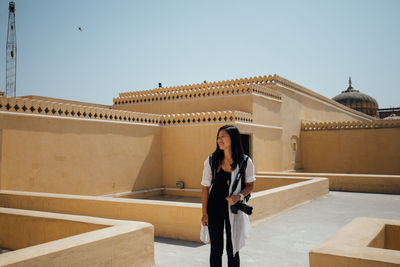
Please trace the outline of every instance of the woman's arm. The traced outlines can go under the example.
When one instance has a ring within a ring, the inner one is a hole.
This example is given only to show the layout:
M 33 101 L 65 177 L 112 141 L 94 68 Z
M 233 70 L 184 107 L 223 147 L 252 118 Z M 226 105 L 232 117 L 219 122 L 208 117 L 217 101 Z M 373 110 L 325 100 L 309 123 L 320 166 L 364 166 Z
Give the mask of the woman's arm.
M 246 185 L 245 187 L 240 193 L 244 195 L 244 197 L 251 193 L 254 187 L 254 182 L 249 182 L 251 183 L 246 183 Z M 238 194 L 236 195 L 232 195 L 234 196 L 228 197 L 226 198 L 230 205 L 233 205 L 240 200 L 240 195 Z
M 209 189 L 211 187 L 202 186 L 202 217 L 201 222 L 203 226 L 207 226 L 208 224 L 208 220 L 207 207 L 208 203 Z
M 244 195 L 244 197 L 245 197 L 253 191 L 254 187 L 254 182 L 249 182 L 251 183 L 246 183 L 246 186 L 240 193 Z

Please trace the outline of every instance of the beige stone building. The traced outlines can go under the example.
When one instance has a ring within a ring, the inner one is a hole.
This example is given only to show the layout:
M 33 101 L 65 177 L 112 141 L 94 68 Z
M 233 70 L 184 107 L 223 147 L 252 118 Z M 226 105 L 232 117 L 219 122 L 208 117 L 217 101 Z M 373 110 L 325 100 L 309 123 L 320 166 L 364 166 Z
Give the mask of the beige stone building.
M 331 189 L 372 192 L 400 192 L 399 178 L 387 177 L 383 178 L 383 174 L 395 176 L 400 174 L 400 120 L 379 121 L 375 118 L 345 106 L 277 75 L 267 76 L 154 89 L 150 90 L 120 93 L 110 106 L 32 96 L 13 98 L 0 97 L 0 207 L 41 211 L 148 222 L 152 224 L 156 235 L 191 240 L 198 240 L 200 204 L 155 204 L 133 199 L 108 198 L 104 196 L 128 196 L 136 198 L 167 191 L 171 194 L 199 197 L 203 160 L 215 149 L 216 132 L 223 124 L 233 124 L 239 128 L 246 151 L 253 159 L 258 177 L 253 205 L 257 206 L 260 212 L 252 217 L 261 218 L 271 214 L 267 208 L 268 189 L 291 184 L 291 202 L 277 203 L 271 198 L 268 203 L 275 203 L 276 212 L 305 201 L 327 193 Z M 148 226 L 140 225 L 146 235 L 153 234 Z M 185 183 L 183 189 L 175 188 L 178 181 Z M 314 179 L 312 173 L 330 179 Z M 120 225 L 114 222 L 101 222 L 108 225 Z M 147 205 L 151 205 L 153 212 L 147 212 Z M 307 193 L 298 186 L 307 186 Z M 355 179 L 359 182 L 346 182 Z

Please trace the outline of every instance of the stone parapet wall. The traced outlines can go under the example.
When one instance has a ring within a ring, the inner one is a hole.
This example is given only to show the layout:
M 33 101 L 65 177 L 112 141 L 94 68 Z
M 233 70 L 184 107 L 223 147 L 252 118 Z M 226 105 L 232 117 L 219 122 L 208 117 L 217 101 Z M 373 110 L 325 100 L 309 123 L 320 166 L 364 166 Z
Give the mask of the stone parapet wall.
M 77 101 L 73 100 L 69 100 L 65 99 L 48 97 L 44 96 L 32 95 L 25 95 L 23 96 L 19 96 L 19 98 L 30 99 L 37 100 L 54 102 L 66 104 L 70 104 L 79 105 L 96 107 L 101 108 L 112 109 L 112 106 L 103 104 L 99 104 L 88 102 Z
M 363 129 L 367 129 L 390 128 L 400 128 L 400 120 L 376 120 L 372 121 L 357 121 L 335 122 L 302 122 L 301 130 L 306 131 L 314 131 L 335 130 L 340 130 Z
M 100 120 L 155 124 L 170 126 L 175 125 L 181 125 L 205 123 L 210 123 L 233 122 L 237 121 L 249 123 L 253 122 L 252 114 L 239 111 L 228 111 L 206 112 L 171 114 L 164 115 L 111 109 L 88 106 L 60 103 L 48 101 L 22 98 L 14 98 L 0 97 L 0 111 L 24 113 L 25 114 L 33 114 L 53 116 Z
M 166 101 L 185 100 L 200 98 L 211 97 L 246 94 L 258 94 L 281 101 L 281 94 L 276 89 L 273 84 L 275 75 L 273 76 L 268 76 L 246 79 L 242 79 L 201 84 L 179 86 L 142 91 L 137 91 L 124 93 L 120 93 L 119 97 L 112 99 L 115 106 L 123 105 L 138 104 Z
M 104 108 L 100 108 L 92 106 L 87 106 L 54 102 L 33 99 L 21 98 L 14 98 L 0 97 L 0 111 L 16 112 L 20 113 L 46 115 L 53 116 L 77 118 L 98 120 L 119 121 L 142 123 L 160 124 L 163 115 L 127 111 Z
M 217 81 L 205 83 L 192 84 L 176 86 L 156 88 L 155 89 L 125 92 L 119 94 L 120 97 L 125 97 L 135 95 L 155 93 L 168 93 L 176 91 L 193 90 L 207 90 L 214 89 L 222 87 L 228 87 L 245 86 L 245 85 L 249 86 L 255 84 L 262 84 L 264 85 L 273 84 L 276 79 L 277 75 L 272 75 L 267 76 L 263 76 L 253 77 L 247 78 L 243 78 L 225 81 Z

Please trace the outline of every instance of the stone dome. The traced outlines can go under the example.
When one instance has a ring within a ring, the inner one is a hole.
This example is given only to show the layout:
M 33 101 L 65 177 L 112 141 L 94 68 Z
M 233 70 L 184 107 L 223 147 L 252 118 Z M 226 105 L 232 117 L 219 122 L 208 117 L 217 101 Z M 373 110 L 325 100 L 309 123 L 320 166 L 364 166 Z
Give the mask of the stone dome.
M 364 113 L 371 116 L 377 116 L 377 111 L 379 107 L 377 101 L 372 97 L 368 95 L 362 93 L 352 87 L 351 76 L 349 79 L 349 87 L 344 91 L 340 94 L 334 97 L 333 100 L 353 109 Z

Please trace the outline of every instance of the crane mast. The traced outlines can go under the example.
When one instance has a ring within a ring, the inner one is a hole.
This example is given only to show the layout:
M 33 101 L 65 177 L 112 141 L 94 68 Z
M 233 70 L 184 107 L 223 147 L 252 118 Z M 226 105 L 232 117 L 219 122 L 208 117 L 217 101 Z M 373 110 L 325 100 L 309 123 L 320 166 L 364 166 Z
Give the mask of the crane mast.
M 8 28 L 7 37 L 6 54 L 7 52 L 6 61 L 6 97 L 16 97 L 16 73 L 17 51 L 16 33 L 15 20 L 15 2 L 11 1 L 9 4 L 9 9 Z

